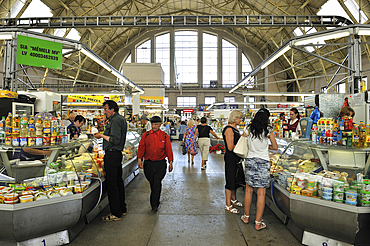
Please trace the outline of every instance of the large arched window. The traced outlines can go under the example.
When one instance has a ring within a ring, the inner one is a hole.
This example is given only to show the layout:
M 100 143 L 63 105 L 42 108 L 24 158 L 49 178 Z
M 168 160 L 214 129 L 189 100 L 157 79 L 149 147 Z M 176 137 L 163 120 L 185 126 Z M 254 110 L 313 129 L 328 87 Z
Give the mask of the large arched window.
M 170 84 L 170 35 L 171 34 L 167 33 L 155 37 L 155 62 L 157 63 L 161 63 L 161 65 L 165 75 L 164 78 L 164 83 L 168 88 Z
M 149 40 L 143 43 L 136 48 L 136 63 L 150 63 L 151 61 L 151 41 L 149 38 Z
M 237 81 L 237 47 L 226 40 L 223 39 L 222 42 L 222 83 L 223 87 L 231 87 L 235 85 Z
M 238 65 L 238 47 L 232 43 L 224 39 L 220 39 L 217 35 L 209 33 L 194 31 L 176 31 L 173 33 L 162 33 L 142 43 L 136 47 L 136 54 L 135 59 L 137 63 L 151 63 L 151 42 L 154 42 L 154 63 L 161 63 L 165 76 L 164 84 L 168 87 L 171 82 L 171 77 L 174 78 L 173 84 L 197 84 L 206 88 L 210 86 L 210 81 L 218 81 L 218 86 L 229 88 L 235 85 L 240 78 L 238 74 L 238 66 L 240 66 L 243 73 L 242 77 L 248 72 L 252 71 L 252 67 L 247 57 L 243 53 Z M 255 86 L 252 80 L 247 87 L 251 87 Z M 124 62 L 130 62 L 131 55 Z M 171 64 L 171 55 L 173 55 L 173 61 Z M 170 35 L 174 35 L 172 40 Z M 199 44 L 199 39 L 203 40 Z M 203 64 L 200 69 L 199 64 Z M 198 35 L 202 35 L 201 39 Z M 222 67 L 218 66 L 222 63 Z M 174 71 L 174 75 L 170 74 Z
M 186 83 L 198 83 L 198 33 L 194 31 L 179 31 L 175 33 L 175 62 L 176 80 L 179 83 L 185 84 Z
M 244 77 L 246 76 L 253 70 L 251 65 L 249 61 L 245 55 L 246 54 L 242 54 L 242 73 L 243 73 L 242 77 Z M 255 86 L 254 81 L 254 77 L 250 79 L 250 83 L 249 81 L 246 86 L 249 88 L 253 88 Z
M 203 86 L 206 87 L 210 87 L 210 81 L 217 81 L 218 74 L 217 71 L 217 63 L 218 65 L 217 58 L 217 50 L 218 46 L 217 41 L 217 36 L 205 33 L 203 33 Z

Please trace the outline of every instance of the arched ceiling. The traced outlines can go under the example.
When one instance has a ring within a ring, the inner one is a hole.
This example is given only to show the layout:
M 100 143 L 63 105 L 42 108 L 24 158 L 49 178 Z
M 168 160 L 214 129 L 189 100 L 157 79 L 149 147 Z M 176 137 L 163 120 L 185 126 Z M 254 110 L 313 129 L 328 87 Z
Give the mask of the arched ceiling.
M 158 15 L 281 15 L 289 16 L 302 15 L 315 15 L 327 0 L 267 0 L 263 1 L 247 0 L 173 0 L 123 0 L 119 1 L 105 0 L 40 0 L 50 8 L 54 17 L 83 16 L 135 16 Z M 108 62 L 115 56 L 117 51 L 121 50 L 131 42 L 145 33 L 151 27 L 120 27 L 118 28 L 76 28 L 81 36 L 80 41 L 86 44 L 96 53 Z M 266 53 L 270 54 L 284 42 L 294 37 L 293 31 L 296 27 L 214 27 L 221 29 L 227 29 L 228 33 L 233 34 L 262 56 Z M 321 60 L 316 60 L 296 69 L 296 71 L 287 71 L 289 77 L 300 77 L 319 72 L 323 73 L 333 65 Z M 98 66 L 93 62 L 82 59 L 75 53 L 63 62 L 91 71 L 98 71 Z M 288 68 L 291 64 L 293 54 L 295 60 L 302 62 L 311 58 L 308 54 L 296 50 L 287 53 L 285 57 L 280 57 L 278 61 L 283 68 Z M 0 17 L 5 17 L 15 0 L 0 0 Z M 368 0 L 356 0 L 366 15 L 370 17 L 370 6 Z M 332 54 L 330 58 L 340 63 L 346 57 L 346 52 L 340 51 Z M 341 46 L 334 45 L 315 50 L 316 54 L 324 54 Z M 66 69 L 65 73 L 76 77 L 77 72 L 72 69 Z M 81 71 L 77 76 L 90 76 Z M 43 30 L 48 34 L 53 34 L 54 30 Z M 349 14 L 352 22 L 356 23 L 355 18 Z M 33 0 L 24 0 L 26 6 Z M 344 7 L 344 0 L 337 1 Z M 341 43 L 345 41 L 342 40 L 331 41 Z M 365 51 L 369 50 L 368 47 L 363 47 Z M 37 13 L 37 16 L 42 16 L 42 13 Z M 325 28 L 318 28 L 319 32 Z

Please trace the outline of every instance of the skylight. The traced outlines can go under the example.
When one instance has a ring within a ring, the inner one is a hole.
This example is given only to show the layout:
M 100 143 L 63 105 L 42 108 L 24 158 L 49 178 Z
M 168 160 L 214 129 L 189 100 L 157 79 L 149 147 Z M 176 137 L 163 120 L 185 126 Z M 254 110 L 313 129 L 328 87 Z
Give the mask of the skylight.
M 306 34 L 310 34 L 315 33 L 318 31 L 314 28 L 308 27 L 300 27 L 302 28 L 301 29 L 298 26 L 293 32 L 295 36 L 300 36 L 304 34 L 302 31 L 303 30 L 300 30 L 303 29 L 305 33 Z M 306 46 L 304 47 L 307 51 L 311 52 L 314 52 L 315 50 L 313 46 Z M 325 44 L 325 41 L 320 41 L 319 44 Z
M 328 0 L 322 7 L 321 5 L 321 10 L 317 12 L 317 15 L 333 15 L 334 12 L 336 14 L 335 15 L 344 17 L 348 19 L 349 20 L 351 20 L 349 16 L 338 2 L 337 0 Z M 353 16 L 357 21 L 357 22 L 362 24 L 368 20 L 368 19 L 361 9 L 361 11 L 359 11 L 359 7 L 355 0 L 345 0 L 344 3 Z M 359 22 L 359 12 L 361 15 L 361 19 Z M 327 28 L 330 29 L 335 27 L 330 27 L 332 28 Z

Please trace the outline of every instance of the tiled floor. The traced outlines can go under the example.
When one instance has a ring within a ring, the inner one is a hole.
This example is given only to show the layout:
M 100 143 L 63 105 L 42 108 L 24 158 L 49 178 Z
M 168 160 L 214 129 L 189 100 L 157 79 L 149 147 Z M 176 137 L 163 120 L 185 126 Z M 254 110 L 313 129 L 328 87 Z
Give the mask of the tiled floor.
M 263 218 L 268 227 L 261 231 L 255 231 L 254 223 L 244 224 L 240 219 L 240 215 L 225 212 L 224 207 L 225 202 L 224 187 L 224 164 L 223 155 L 210 154 L 207 170 L 203 171 L 200 169 L 201 155 L 195 156 L 195 165 L 188 164 L 186 156 L 181 155 L 179 143 L 175 140 L 172 144 L 174 155 L 174 169 L 172 173 L 167 173 L 163 182 L 160 210 L 154 214 L 150 210 L 149 197 L 150 191 L 149 184 L 141 170 L 139 175 L 126 187 L 126 201 L 128 205 L 128 213 L 121 221 L 103 222 L 98 219 L 108 212 L 108 207 L 90 223 L 84 229 L 74 240 L 70 245 L 179 245 L 248 245 L 252 246 L 265 245 L 301 245 L 280 220 L 266 207 Z M 253 198 L 250 221 L 254 222 L 255 208 L 255 195 Z M 243 202 L 244 191 L 240 188 L 237 192 L 238 199 Z

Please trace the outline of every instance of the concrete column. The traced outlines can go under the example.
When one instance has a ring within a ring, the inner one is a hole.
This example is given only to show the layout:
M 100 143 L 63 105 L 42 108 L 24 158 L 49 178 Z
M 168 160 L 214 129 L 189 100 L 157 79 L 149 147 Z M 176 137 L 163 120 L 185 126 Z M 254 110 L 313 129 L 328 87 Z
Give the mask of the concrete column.
M 217 75 L 218 85 L 220 87 L 222 87 L 222 38 L 219 34 L 218 36 L 217 49 L 217 71 L 218 77 Z M 221 102 L 223 102 L 223 97 L 222 100 Z M 218 100 L 217 98 L 217 102 L 219 102 Z
M 131 50 L 131 63 L 136 63 L 136 50 L 137 49 L 133 48 Z
M 242 73 L 243 72 L 242 69 L 242 48 L 238 47 L 237 50 L 237 67 L 238 65 L 237 70 L 237 83 L 243 78 Z
M 198 30 L 198 85 L 203 85 L 203 32 L 202 30 Z M 199 102 L 196 103 L 199 104 Z M 198 101 L 198 98 L 197 99 Z
M 150 38 L 151 42 L 151 63 L 156 63 L 155 58 L 155 37 L 153 33 Z
M 175 72 L 174 63 L 175 53 L 175 49 L 174 29 L 171 29 L 169 33 L 170 33 L 170 87 L 174 87 L 175 85 Z
M 264 84 L 265 82 L 264 87 L 264 91 L 268 92 L 268 78 L 267 78 L 269 70 L 268 72 L 268 66 L 264 69 L 263 74 L 264 72 Z M 265 51 L 265 59 L 267 59 L 268 55 L 267 48 Z

